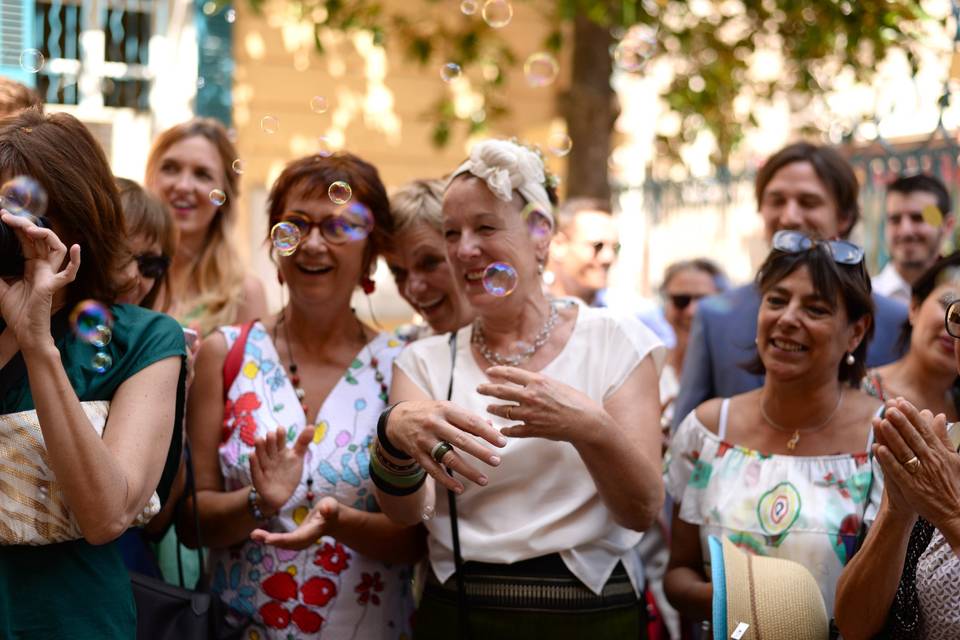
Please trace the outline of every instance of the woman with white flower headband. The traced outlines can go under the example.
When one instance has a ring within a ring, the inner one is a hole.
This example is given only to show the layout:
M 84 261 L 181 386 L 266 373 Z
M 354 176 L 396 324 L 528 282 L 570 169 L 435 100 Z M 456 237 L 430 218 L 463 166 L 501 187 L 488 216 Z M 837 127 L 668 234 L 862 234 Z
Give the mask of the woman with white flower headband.
M 476 321 L 455 333 L 427 338 L 408 347 L 395 362 L 390 408 L 382 414 L 369 468 L 381 507 L 390 518 L 401 524 L 424 523 L 429 532 L 430 569 L 415 626 L 415 638 L 586 637 L 645 637 L 643 608 L 637 605 L 644 581 L 633 548 L 662 505 L 657 380 L 665 349 L 638 321 L 616 320 L 605 311 L 545 296 L 540 275 L 548 254 L 556 197 L 538 153 L 510 141 L 490 140 L 479 143 L 447 182 L 443 203 L 443 230 L 448 261 L 457 284 L 477 313 Z

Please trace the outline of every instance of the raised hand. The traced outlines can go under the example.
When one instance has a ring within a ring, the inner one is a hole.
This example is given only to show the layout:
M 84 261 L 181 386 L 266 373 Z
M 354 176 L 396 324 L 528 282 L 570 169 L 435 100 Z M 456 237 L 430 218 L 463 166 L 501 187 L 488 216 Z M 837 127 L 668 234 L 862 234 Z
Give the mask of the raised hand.
M 255 439 L 255 451 L 250 456 L 250 467 L 253 484 L 264 506 L 263 512 L 268 516 L 276 514 L 291 497 L 299 484 L 302 474 L 304 456 L 313 437 L 314 427 L 303 428 L 290 448 L 286 444 L 286 430 L 282 427 L 267 433 L 265 437 Z
M 25 349 L 50 339 L 50 318 L 56 293 L 74 280 L 80 265 L 80 248 L 78 244 L 70 247 L 68 264 L 63 266 L 64 261 L 68 254 L 66 247 L 52 230 L 37 226 L 27 218 L 13 215 L 5 210 L 0 210 L 0 220 L 15 232 L 21 244 L 25 261 L 24 276 L 12 281 L 0 280 L 0 314 L 13 332 L 21 348 Z
M 326 535 L 334 536 L 339 520 L 341 506 L 337 500 L 330 496 L 326 496 L 317 503 L 302 522 L 294 531 L 280 533 L 270 532 L 263 529 L 255 529 L 251 534 L 252 539 L 259 542 L 292 550 L 302 550 L 316 543 L 319 538 Z

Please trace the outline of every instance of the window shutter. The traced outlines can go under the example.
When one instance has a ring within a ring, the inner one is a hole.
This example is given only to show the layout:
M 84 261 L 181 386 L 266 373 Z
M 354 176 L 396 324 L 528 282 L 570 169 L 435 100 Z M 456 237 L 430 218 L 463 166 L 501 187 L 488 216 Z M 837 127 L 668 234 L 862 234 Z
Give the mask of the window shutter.
M 0 0 L 0 74 L 32 87 L 36 87 L 36 74 L 23 70 L 20 65 L 20 55 L 26 49 L 35 48 L 34 37 L 35 5 L 34 0 Z

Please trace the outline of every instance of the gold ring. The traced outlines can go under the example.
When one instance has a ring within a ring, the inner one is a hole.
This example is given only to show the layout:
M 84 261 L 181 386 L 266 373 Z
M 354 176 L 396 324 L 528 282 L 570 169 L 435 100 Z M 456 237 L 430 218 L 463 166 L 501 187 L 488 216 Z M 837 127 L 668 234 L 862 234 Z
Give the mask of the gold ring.
M 506 407 L 506 416 L 509 421 L 513 421 L 512 414 L 512 410 L 513 406 L 511 405 Z
M 908 460 L 903 463 L 903 465 L 911 475 L 916 474 L 919 470 L 921 466 L 919 459 L 915 455 Z

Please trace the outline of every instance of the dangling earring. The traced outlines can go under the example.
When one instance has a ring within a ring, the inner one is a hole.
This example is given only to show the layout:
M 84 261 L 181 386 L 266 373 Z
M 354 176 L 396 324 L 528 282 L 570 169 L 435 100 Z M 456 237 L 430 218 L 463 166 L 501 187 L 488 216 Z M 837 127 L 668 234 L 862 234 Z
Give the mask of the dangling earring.
M 543 276 L 545 269 L 544 265 L 540 262 L 538 265 L 537 272 L 538 270 L 538 275 Z
M 364 276 L 361 280 L 361 286 L 364 293 L 368 295 L 372 294 L 375 290 L 375 281 L 368 276 Z
M 849 366 L 853 366 L 855 364 L 856 360 L 853 354 L 849 352 L 848 352 L 845 359 L 845 363 Z

